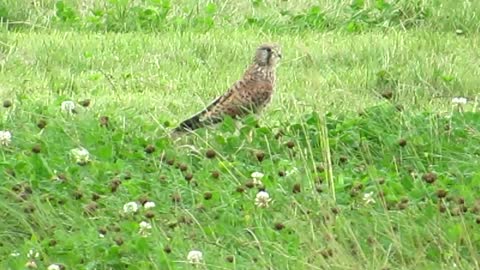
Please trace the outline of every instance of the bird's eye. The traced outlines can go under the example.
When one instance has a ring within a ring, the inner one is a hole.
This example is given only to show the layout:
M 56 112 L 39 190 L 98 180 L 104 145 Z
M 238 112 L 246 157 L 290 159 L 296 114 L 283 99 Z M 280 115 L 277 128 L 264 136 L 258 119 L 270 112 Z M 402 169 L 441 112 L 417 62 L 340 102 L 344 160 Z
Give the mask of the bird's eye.
M 267 52 L 271 52 L 273 50 L 271 48 L 267 48 L 265 49 Z

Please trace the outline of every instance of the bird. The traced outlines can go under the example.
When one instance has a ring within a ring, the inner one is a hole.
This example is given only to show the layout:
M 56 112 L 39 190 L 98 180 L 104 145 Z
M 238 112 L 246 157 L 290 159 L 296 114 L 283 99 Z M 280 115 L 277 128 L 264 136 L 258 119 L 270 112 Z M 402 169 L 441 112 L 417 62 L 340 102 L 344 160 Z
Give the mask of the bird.
M 270 103 L 273 94 L 275 90 L 276 72 L 276 67 L 282 56 L 280 46 L 275 43 L 264 43 L 257 47 L 253 59 L 253 61 L 243 74 L 242 78 L 237 81 L 222 95 L 216 98 L 202 110 L 182 122 L 173 130 L 172 134 L 176 135 L 191 132 L 197 129 L 218 124 L 227 116 L 237 119 L 244 117 L 249 114 L 257 114 Z

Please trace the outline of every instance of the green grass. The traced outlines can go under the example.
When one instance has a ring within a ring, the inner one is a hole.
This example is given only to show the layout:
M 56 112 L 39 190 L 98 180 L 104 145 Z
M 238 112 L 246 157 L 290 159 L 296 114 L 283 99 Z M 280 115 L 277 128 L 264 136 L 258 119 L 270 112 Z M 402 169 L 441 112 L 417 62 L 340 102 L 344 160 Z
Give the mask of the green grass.
M 296 32 L 310 29 L 317 30 L 339 30 L 349 32 L 360 32 L 372 29 L 383 30 L 429 29 L 430 31 L 453 32 L 459 30 L 469 33 L 479 33 L 478 16 L 480 9 L 480 3 L 476 1 L 436 0 L 400 0 L 396 1 L 380 0 L 353 0 L 349 1 L 327 0 L 302 0 L 296 1 L 274 0 L 243 0 L 235 1 L 203 0 L 198 1 L 190 0 L 139 0 L 135 1 L 121 0 L 96 1 L 90 0 L 36 0 L 30 1 L 0 0 L 0 20 L 10 29 L 40 29 L 51 28 L 74 29 L 82 31 L 117 32 L 146 31 L 161 32 L 170 30 L 187 31 L 192 30 L 203 32 L 216 28 L 246 28 L 261 29 L 268 32 Z
M 0 100 L 10 100 L 12 105 L 1 108 L 0 130 L 12 131 L 12 144 L 0 148 L 0 269 L 25 269 L 29 249 L 35 249 L 41 256 L 35 260 L 40 270 L 55 262 L 72 269 L 479 269 L 480 240 L 480 115 L 478 111 L 479 76 L 478 55 L 480 39 L 473 25 L 465 25 L 463 35 L 456 34 L 455 20 L 473 13 L 475 3 L 456 6 L 448 20 L 439 20 L 445 10 L 418 0 L 421 6 L 433 11 L 426 20 L 406 29 L 397 20 L 386 28 L 377 23 L 364 24 L 362 31 L 350 31 L 341 14 L 350 3 L 326 1 L 320 3 L 333 23 L 306 28 L 303 20 L 281 24 L 270 3 L 282 5 L 293 12 L 310 9 L 310 2 L 295 6 L 289 1 L 257 1 L 263 13 L 253 13 L 256 19 L 266 18 L 275 31 L 269 31 L 266 25 L 249 24 L 246 17 L 222 21 L 248 2 L 217 6 L 213 25 L 195 24 L 206 18 L 196 14 L 185 18 L 197 21 L 181 29 L 169 26 L 173 17 L 179 16 L 182 5 L 173 5 L 162 32 L 126 24 L 128 29 L 114 28 L 119 19 L 101 24 L 105 29 L 90 29 L 85 18 L 71 21 L 39 16 L 55 2 L 46 1 L 26 14 L 21 2 L 2 1 L 10 16 L 33 22 L 38 28 L 15 27 L 0 31 Z M 200 109 L 239 78 L 252 57 L 255 46 L 266 41 L 280 42 L 284 56 L 278 70 L 278 85 L 273 102 L 258 119 L 252 117 L 235 124 L 229 119 L 223 124 L 173 143 L 166 135 L 170 128 Z M 262 184 L 273 200 L 269 208 L 258 208 L 254 203 L 259 186 L 252 186 L 250 174 L 256 171 L 264 173 Z M 152 200 L 157 206 L 130 215 L 122 213 L 125 202 Z M 76 164 L 70 150 L 82 146 L 92 154 L 89 164 Z M 205 260 L 195 268 L 186 261 L 189 250 L 201 250 Z M 65 99 L 77 102 L 76 114 L 71 115 L 60 110 Z M 145 239 L 138 233 L 141 220 L 152 223 L 151 235 Z M 451 103 L 452 97 L 465 96 L 469 102 L 461 107 Z M 102 2 L 100 6 L 120 13 L 119 6 Z M 362 198 L 371 191 L 375 202 L 367 204 Z M 123 19 L 141 22 L 131 13 Z M 77 13 L 76 2 L 64 1 Z M 108 116 L 108 125 L 101 125 L 100 117 Z M 79 104 L 85 99 L 92 100 L 87 108 Z M 408 7 L 408 1 L 398 1 L 398 7 Z M 185 10 L 193 6 L 191 1 L 184 1 Z M 206 158 L 213 150 L 216 157 Z M 39 121 L 47 122 L 40 130 Z M 365 8 L 375 3 L 366 1 Z

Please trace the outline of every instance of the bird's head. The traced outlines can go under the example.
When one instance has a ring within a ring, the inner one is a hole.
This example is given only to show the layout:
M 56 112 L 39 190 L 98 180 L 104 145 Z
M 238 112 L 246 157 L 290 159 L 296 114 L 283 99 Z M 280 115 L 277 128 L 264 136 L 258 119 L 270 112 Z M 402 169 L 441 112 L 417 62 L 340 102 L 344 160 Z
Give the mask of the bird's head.
M 279 60 L 282 56 L 281 53 L 281 49 L 279 45 L 275 44 L 262 44 L 257 48 L 254 60 L 255 63 L 261 66 L 275 66 Z

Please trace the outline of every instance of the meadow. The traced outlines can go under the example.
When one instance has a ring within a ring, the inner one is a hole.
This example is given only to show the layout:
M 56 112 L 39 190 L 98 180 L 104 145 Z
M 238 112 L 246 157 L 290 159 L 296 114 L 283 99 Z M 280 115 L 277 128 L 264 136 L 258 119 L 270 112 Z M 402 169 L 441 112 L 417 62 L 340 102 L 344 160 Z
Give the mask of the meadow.
M 445 0 L 386 1 L 282 0 L 195 1 L 191 0 L 83 0 L 0 0 L 0 269 L 380 269 L 480 269 L 480 23 L 480 2 Z M 277 88 L 271 105 L 259 116 L 236 121 L 229 118 L 214 128 L 203 129 L 174 141 L 168 135 L 171 129 L 227 90 L 250 64 L 255 48 L 266 41 L 281 44 L 283 57 L 277 70 Z

